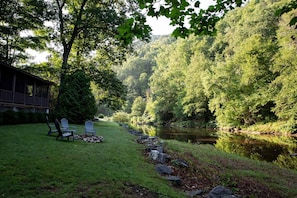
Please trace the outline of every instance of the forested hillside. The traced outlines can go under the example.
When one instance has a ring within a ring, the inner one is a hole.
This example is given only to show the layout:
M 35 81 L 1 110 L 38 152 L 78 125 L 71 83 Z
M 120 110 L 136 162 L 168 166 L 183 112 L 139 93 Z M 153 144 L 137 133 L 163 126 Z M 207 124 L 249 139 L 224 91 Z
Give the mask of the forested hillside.
M 138 121 L 167 123 L 185 121 L 192 123 L 197 121 L 206 123 L 215 120 L 218 127 L 246 127 L 258 124 L 268 124 L 277 123 L 280 131 L 293 132 L 297 131 L 297 49 L 297 31 L 296 24 L 290 27 L 289 23 L 292 18 L 297 15 L 297 9 L 293 10 L 280 16 L 276 14 L 279 9 L 290 1 L 285 0 L 279 1 L 268 0 L 260 1 L 253 0 L 243 7 L 231 11 L 221 20 L 216 25 L 217 32 L 216 36 L 190 36 L 184 39 L 180 38 L 176 39 L 168 37 L 162 37 L 147 44 L 143 44 L 138 48 L 137 55 L 131 55 L 117 71 L 119 79 L 128 87 L 128 99 L 125 111 L 136 117 Z

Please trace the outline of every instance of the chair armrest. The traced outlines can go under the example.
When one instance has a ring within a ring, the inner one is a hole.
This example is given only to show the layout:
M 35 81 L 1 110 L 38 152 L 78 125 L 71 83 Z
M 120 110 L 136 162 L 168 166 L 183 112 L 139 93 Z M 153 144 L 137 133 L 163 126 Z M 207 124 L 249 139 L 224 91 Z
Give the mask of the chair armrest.
M 69 128 L 67 129 L 72 130 L 77 130 L 77 127 L 73 126 L 69 126 Z
M 62 127 L 61 128 L 62 131 L 76 131 L 77 129 L 77 128 L 73 126 L 69 126 L 68 128 Z

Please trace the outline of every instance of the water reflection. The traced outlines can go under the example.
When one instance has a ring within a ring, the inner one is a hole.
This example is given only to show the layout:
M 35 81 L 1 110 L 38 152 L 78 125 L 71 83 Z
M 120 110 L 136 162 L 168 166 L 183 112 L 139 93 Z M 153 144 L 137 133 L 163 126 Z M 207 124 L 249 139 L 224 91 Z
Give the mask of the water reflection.
M 156 131 L 156 136 L 160 137 L 162 139 L 174 139 L 180 141 L 192 143 L 211 144 L 215 144 L 217 139 L 218 139 L 217 131 L 208 129 L 194 129 L 174 128 L 170 128 L 166 127 L 168 128 L 157 128 Z
M 200 129 L 176 128 L 157 128 L 150 126 L 146 126 L 146 128 L 142 130 L 147 134 L 153 136 L 157 136 L 164 140 L 170 139 L 174 139 L 180 141 L 192 143 L 203 144 L 212 144 L 217 148 L 226 152 L 230 153 L 234 153 L 238 155 L 248 157 L 252 159 L 259 160 L 263 160 L 275 163 L 282 166 L 297 170 L 297 156 L 293 155 L 297 153 L 297 141 L 296 137 L 283 136 L 265 135 L 254 135 L 242 133 L 236 133 L 222 132 L 214 130 Z
M 239 134 L 223 133 L 221 132 L 219 137 L 215 145 L 217 149 L 223 150 L 229 153 L 235 153 L 241 156 L 243 156 L 258 160 L 263 160 L 271 162 L 277 159 L 277 157 L 281 154 L 285 154 L 283 153 L 289 154 L 287 146 L 263 140 L 256 139 L 248 136 L 249 135 L 243 134 Z

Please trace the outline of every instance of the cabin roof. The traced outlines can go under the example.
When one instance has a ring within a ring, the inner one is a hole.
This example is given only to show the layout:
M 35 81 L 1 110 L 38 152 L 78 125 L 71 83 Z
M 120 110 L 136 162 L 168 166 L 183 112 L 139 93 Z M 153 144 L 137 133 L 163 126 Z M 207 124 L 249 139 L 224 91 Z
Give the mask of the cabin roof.
M 1 67 L 5 67 L 15 71 L 16 72 L 18 72 L 35 79 L 47 84 L 51 85 L 55 84 L 54 83 L 41 78 L 41 77 L 36 76 L 19 68 L 17 68 L 13 66 L 7 64 L 7 63 L 0 61 L 0 65 Z

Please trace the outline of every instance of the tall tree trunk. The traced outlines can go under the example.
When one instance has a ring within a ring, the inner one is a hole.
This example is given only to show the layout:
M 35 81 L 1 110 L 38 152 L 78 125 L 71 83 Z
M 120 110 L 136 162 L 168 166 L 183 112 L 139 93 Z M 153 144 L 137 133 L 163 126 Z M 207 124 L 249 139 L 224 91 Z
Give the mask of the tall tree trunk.
M 58 96 L 57 105 L 57 109 L 59 109 L 60 105 L 60 97 L 61 93 L 65 80 L 65 78 L 68 72 L 69 68 L 68 64 L 68 60 L 71 49 L 71 47 L 69 47 L 66 45 L 64 45 L 63 48 L 64 50 L 63 55 L 63 59 L 61 71 L 60 76 L 60 84 Z

